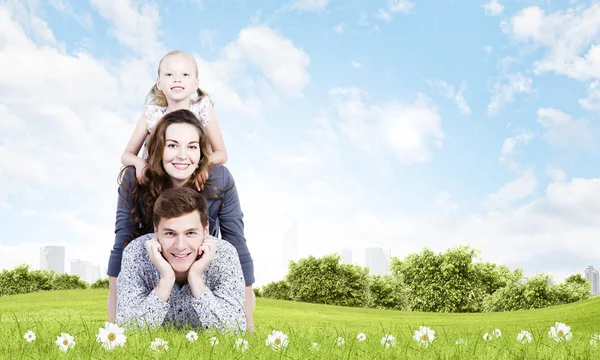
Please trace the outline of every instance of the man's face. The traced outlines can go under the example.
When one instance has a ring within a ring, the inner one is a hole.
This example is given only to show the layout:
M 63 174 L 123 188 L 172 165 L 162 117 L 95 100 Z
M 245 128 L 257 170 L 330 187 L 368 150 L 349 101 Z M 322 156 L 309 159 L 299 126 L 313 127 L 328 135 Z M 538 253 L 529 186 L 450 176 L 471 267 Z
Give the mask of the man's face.
M 208 234 L 208 226 L 205 228 L 202 227 L 199 211 L 194 211 L 185 215 L 175 218 L 161 220 L 155 230 L 156 237 L 161 245 L 163 256 L 172 267 L 175 273 L 186 273 L 197 259 L 199 248 Z

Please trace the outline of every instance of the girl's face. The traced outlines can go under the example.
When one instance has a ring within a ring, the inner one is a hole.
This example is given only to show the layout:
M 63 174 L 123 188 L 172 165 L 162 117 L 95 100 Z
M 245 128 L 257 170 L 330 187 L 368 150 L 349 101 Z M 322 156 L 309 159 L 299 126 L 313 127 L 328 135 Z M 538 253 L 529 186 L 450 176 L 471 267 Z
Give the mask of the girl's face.
M 164 58 L 160 66 L 160 74 L 157 80 L 157 86 L 164 94 L 168 102 L 177 102 L 187 100 L 197 91 L 199 85 L 195 68 L 187 55 L 180 54 L 168 56 Z
M 163 151 L 162 162 L 163 167 L 171 179 L 171 182 L 174 187 L 181 187 L 190 178 L 198 166 L 201 157 L 201 153 L 199 141 L 199 134 L 197 129 L 191 125 L 187 124 L 170 124 L 165 132 L 165 146 Z

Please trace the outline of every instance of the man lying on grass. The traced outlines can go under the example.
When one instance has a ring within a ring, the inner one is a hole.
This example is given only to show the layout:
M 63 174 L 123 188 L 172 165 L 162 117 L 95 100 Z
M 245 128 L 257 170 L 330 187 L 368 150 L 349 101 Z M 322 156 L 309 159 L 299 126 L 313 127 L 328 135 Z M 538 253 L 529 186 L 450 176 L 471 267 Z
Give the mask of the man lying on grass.
M 179 328 L 188 325 L 197 328 L 215 327 L 223 331 L 246 329 L 244 293 L 245 283 L 238 255 L 234 247 L 227 242 L 209 235 L 209 223 L 206 200 L 199 192 L 187 187 L 167 189 L 158 197 L 153 210 L 154 234 L 143 235 L 129 243 L 124 250 L 121 270 L 117 280 L 117 323 L 127 325 L 135 323 L 141 327 L 148 326 L 155 327 L 169 323 Z

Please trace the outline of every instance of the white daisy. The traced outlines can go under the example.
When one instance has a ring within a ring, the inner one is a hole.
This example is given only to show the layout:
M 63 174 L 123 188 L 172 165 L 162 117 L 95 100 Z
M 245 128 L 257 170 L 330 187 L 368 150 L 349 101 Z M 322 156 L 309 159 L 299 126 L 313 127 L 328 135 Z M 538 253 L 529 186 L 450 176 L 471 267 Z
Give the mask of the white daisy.
M 393 335 L 387 334 L 381 339 L 381 344 L 385 346 L 387 348 L 394 347 L 396 344 L 396 339 Z
M 209 339 L 209 342 L 211 345 L 213 347 L 219 344 L 219 339 L 216 337 L 214 336 Z
M 529 332 L 525 330 L 523 330 L 517 335 L 516 340 L 522 343 L 523 344 L 527 343 L 531 343 L 532 339 L 532 334 Z
M 362 342 L 366 340 L 366 335 L 363 333 L 359 333 L 357 336 L 357 340 L 360 342 Z
M 486 341 L 491 341 L 493 338 L 493 336 L 489 333 L 486 332 L 483 336 L 483 340 Z
M 96 336 L 97 342 L 101 342 L 104 349 L 110 351 L 114 350 L 115 347 L 124 346 L 126 341 L 126 337 L 124 334 L 124 330 L 117 325 L 113 323 L 105 322 L 105 328 L 100 328 L 98 333 Z
M 312 349 L 316 351 L 318 351 L 320 349 L 320 345 L 316 342 L 313 342 L 311 346 Z
M 280 331 L 274 330 L 273 329 L 272 334 L 269 334 L 267 339 L 265 342 L 267 346 L 270 346 L 273 351 L 277 352 L 287 347 L 288 345 L 288 336 Z
M 415 330 L 413 337 L 413 339 L 417 342 L 419 346 L 424 346 L 426 347 L 432 343 L 435 339 L 435 331 L 427 327 L 422 326 L 421 325 L 419 330 Z
M 186 335 L 186 337 L 189 342 L 193 342 L 197 340 L 198 338 L 198 334 L 194 331 L 189 331 Z
M 155 339 L 152 343 L 151 341 L 150 347 L 151 349 L 157 352 L 168 351 L 169 348 L 168 343 L 168 342 L 163 339 L 159 338 L 155 338 Z
M 457 345 L 461 345 L 466 344 L 466 341 L 464 339 L 460 338 L 456 340 L 455 343 Z
M 30 330 L 24 334 L 24 338 L 27 342 L 31 342 L 35 340 L 36 340 L 36 336 L 34 332 Z
M 242 352 L 246 351 L 249 348 L 248 341 L 245 340 L 241 338 L 238 338 L 236 341 L 235 346 Z
M 342 337 L 338 337 L 336 340 L 337 346 L 340 347 L 344 345 L 345 343 L 345 339 Z
M 492 331 L 492 335 L 496 338 L 497 338 L 501 337 L 502 333 L 501 330 L 496 328 Z
M 568 341 L 571 339 L 572 335 L 571 330 L 570 332 L 570 327 L 565 324 L 560 322 L 556 322 L 554 326 L 551 327 L 549 332 L 547 334 L 557 342 L 559 342 L 564 340 Z
M 600 334 L 595 334 L 591 337 L 590 341 L 590 345 L 597 345 L 595 344 L 600 343 Z
M 61 333 L 57 338 L 55 342 L 55 344 L 60 348 L 58 349 L 64 352 L 67 352 L 68 349 L 72 349 L 75 345 L 74 337 L 67 333 Z

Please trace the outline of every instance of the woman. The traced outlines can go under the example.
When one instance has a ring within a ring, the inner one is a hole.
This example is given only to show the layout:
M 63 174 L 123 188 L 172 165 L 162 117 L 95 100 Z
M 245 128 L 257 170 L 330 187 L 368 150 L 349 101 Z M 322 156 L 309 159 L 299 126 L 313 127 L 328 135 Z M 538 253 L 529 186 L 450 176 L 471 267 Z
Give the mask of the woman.
M 194 114 L 188 110 L 183 109 L 168 113 L 156 125 L 148 141 L 148 168 L 145 174 L 144 184 L 140 185 L 137 181 L 134 167 L 126 167 L 121 171 L 118 203 L 116 215 L 115 242 L 110 256 L 108 268 L 109 284 L 109 294 L 107 305 L 110 322 L 115 322 L 116 309 L 117 277 L 120 271 L 122 252 L 127 242 L 139 236 L 153 232 L 152 213 L 154 202 L 165 189 L 184 186 L 193 187 L 198 172 L 209 171 L 209 177 L 205 184 L 200 184 L 200 191 L 207 197 L 208 205 L 210 234 L 217 237 L 220 229 L 222 239 L 231 243 L 236 248 L 242 267 L 246 284 L 245 293 L 247 328 L 253 332 L 252 312 L 254 305 L 254 294 L 252 288 L 254 281 L 253 261 L 244 237 L 243 216 L 233 178 L 228 169 L 221 165 L 210 166 L 210 154 L 207 137 L 202 126 Z

